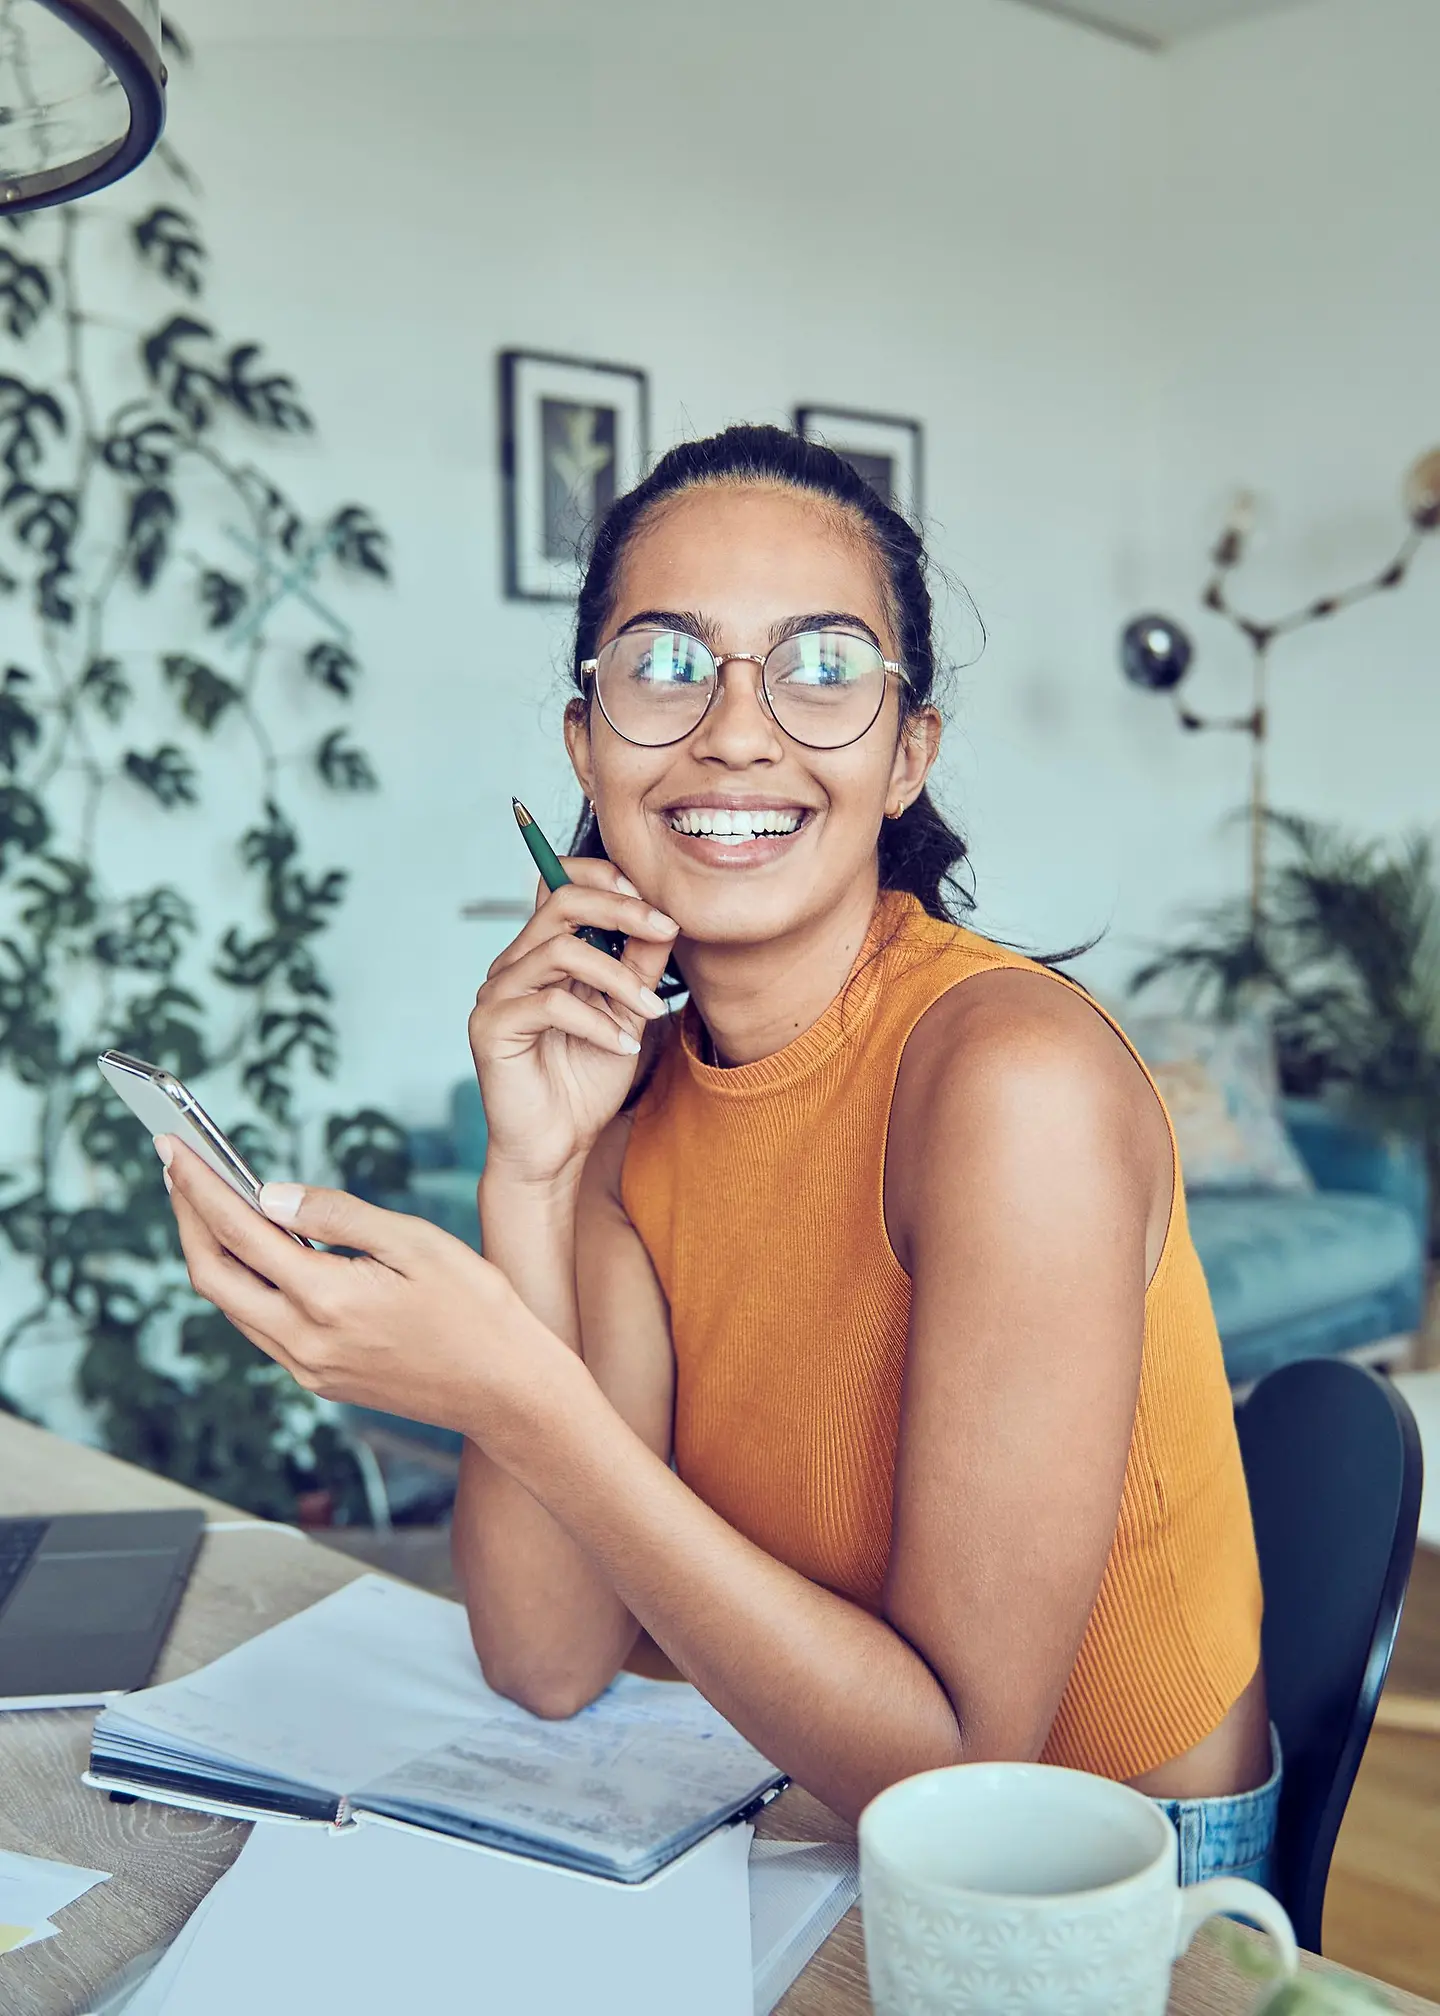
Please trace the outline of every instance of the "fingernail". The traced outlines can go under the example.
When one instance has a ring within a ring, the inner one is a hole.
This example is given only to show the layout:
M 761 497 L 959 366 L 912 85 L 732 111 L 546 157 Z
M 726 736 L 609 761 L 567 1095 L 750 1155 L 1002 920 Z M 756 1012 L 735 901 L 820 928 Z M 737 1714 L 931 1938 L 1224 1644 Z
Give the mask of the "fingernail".
M 639 893 L 632 883 L 622 875 L 618 878 L 616 886 L 620 893 L 633 897 L 638 897 Z
M 665 1014 L 667 1009 L 658 994 L 647 988 L 641 988 L 638 994 L 638 999 L 644 1013 L 652 1018 Z
M 622 1052 L 632 1055 L 638 1054 L 641 1048 L 640 1041 L 627 1031 L 620 1031 L 617 1035 L 617 1046 Z
M 169 1173 L 168 1168 L 162 1168 L 162 1180 L 167 1194 L 173 1193 L 173 1183 Z
M 260 1190 L 259 1201 L 263 1212 L 275 1222 L 283 1224 L 291 1223 L 298 1214 L 304 1195 L 304 1186 L 293 1183 L 266 1183 Z
M 665 913 L 652 908 L 649 913 L 649 921 L 653 929 L 663 934 L 673 934 L 678 933 L 679 927 L 677 923 Z
M 173 1140 L 168 1135 L 157 1135 L 152 1138 L 154 1147 L 161 1162 L 167 1169 L 173 1157 Z

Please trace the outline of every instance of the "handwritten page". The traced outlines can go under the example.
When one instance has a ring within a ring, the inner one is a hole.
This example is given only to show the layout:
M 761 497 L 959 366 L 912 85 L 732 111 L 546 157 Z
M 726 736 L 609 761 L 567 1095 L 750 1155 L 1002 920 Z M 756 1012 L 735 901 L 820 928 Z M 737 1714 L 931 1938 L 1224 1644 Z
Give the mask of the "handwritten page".
M 718 1813 L 739 1809 L 772 1774 L 765 1760 L 694 1690 L 623 1674 L 602 1699 L 564 1723 L 528 1718 L 453 1739 L 361 1788 L 356 1802 L 371 1811 L 422 1821 L 439 1810 L 473 1837 L 494 1843 L 542 1841 L 572 1865 L 641 1874 L 703 1833 Z

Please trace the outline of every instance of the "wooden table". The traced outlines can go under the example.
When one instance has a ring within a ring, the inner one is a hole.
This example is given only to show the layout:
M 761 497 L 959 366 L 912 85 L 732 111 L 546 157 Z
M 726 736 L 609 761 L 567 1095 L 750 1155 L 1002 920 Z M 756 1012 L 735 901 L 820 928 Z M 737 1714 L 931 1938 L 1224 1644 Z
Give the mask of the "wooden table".
M 234 1860 L 249 1829 L 245 1825 L 144 1802 L 122 1806 L 80 1784 L 94 1711 L 0 1714 L 0 1846 L 112 1872 L 110 1880 L 64 1910 L 59 1937 L 0 1958 L 0 2008 L 6 2016 L 82 2016 L 94 1994 L 131 1958 L 171 1939 L 202 1896 Z M 156 1677 L 177 1677 L 364 1573 L 361 1563 L 276 1529 L 208 1532 Z M 215 1521 L 241 1518 L 233 1509 L 0 1414 L 0 1515 L 137 1508 L 200 1502 Z M 780 2005 L 781 2016 L 863 2016 L 869 2009 L 858 1909 L 851 1911 Z M 1170 2016 L 1241 2016 L 1252 2004 L 1252 1991 L 1213 1950 L 1204 1931 L 1176 1970 Z M 762 1816 L 761 1832 L 795 1839 L 850 1839 L 852 1830 L 807 1795 L 792 1788 Z M 1414 2016 L 1440 2005 L 1390 1990 L 1396 2010 Z M 1319 1971 L 1342 1972 L 1321 1961 L 1306 1960 Z

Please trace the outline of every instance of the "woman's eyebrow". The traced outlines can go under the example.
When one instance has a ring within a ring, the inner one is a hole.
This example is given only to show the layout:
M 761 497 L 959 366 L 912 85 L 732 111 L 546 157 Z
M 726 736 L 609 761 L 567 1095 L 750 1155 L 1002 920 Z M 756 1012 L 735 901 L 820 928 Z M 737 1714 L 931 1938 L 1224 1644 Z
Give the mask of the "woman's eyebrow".
M 707 618 L 698 612 L 657 609 L 639 611 L 628 617 L 614 634 L 618 636 L 636 628 L 671 630 L 678 630 L 703 642 L 713 651 L 718 650 L 718 628 Z
M 770 635 L 772 646 L 797 636 L 823 630 L 840 628 L 857 631 L 883 652 L 881 641 L 877 634 L 867 622 L 850 612 L 830 610 L 791 617 L 773 626 Z
M 698 611 L 648 609 L 631 614 L 614 634 L 618 636 L 635 629 L 677 630 L 699 639 L 719 658 L 722 654 L 719 625 Z M 883 652 L 884 648 L 878 635 L 865 620 L 851 612 L 828 610 L 800 614 L 784 619 L 771 626 L 768 639 L 772 647 L 799 635 L 840 628 L 857 632 Z

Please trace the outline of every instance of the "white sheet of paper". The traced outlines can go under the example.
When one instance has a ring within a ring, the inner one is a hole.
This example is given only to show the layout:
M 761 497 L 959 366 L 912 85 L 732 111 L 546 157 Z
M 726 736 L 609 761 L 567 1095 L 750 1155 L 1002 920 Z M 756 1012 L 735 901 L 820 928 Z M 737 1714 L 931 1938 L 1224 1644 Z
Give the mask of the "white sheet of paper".
M 42 1930 L 46 1921 L 97 1884 L 109 1880 L 108 1873 L 8 1851 L 0 1850 L 0 1924 L 30 1927 L 29 1944 L 38 1936 L 49 1936 Z
M 256 1826 L 239 1859 L 206 1899 L 152 1977 L 125 2007 L 124 2016 L 254 2016 L 257 2010 L 285 2008 L 341 2009 L 348 2016 L 386 2016 L 413 2008 L 616 2016 L 749 2016 L 753 2006 L 748 1930 L 747 1825 L 716 1833 L 644 1885 L 618 1885 L 384 1822 L 367 1820 L 345 1829 Z
M 274 1774 L 341 1794 L 392 1770 L 435 1744 L 437 1723 L 462 1726 L 473 1719 L 477 1703 L 522 1716 L 488 1689 L 480 1675 L 462 1606 L 382 1578 L 364 1575 L 323 1601 L 260 1634 L 195 1673 L 144 1691 L 132 1703 L 146 1724 L 200 1750 L 255 1765 Z M 122 1702 L 103 1719 L 124 1728 L 127 1704 Z M 284 1686 L 275 1685 L 276 1664 L 284 1665 Z

